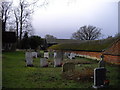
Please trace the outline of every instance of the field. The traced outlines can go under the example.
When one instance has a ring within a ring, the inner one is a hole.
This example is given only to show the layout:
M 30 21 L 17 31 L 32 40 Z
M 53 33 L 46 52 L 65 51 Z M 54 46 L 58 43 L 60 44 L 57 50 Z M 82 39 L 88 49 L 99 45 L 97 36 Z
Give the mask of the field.
M 48 60 L 50 64 L 49 63 L 49 67 L 45 67 L 45 68 L 40 67 L 40 58 L 34 59 L 34 67 L 25 67 L 25 54 L 26 53 L 18 51 L 20 52 L 3 52 L 2 61 L 3 68 L 2 77 L 2 82 L 3 88 L 91 88 L 93 84 L 93 78 L 92 78 L 89 80 L 79 80 L 77 81 L 73 79 L 72 80 L 65 78 L 63 78 L 62 67 L 58 67 L 54 68 L 53 65 L 53 58 L 51 58 Z M 110 88 L 117 88 L 119 87 L 120 79 L 119 68 L 120 67 L 116 66 L 110 64 L 107 64 L 106 67 L 109 72 L 107 75 L 110 81 Z M 88 59 L 82 58 L 77 57 L 77 58 L 73 60 L 76 64 L 76 70 L 80 71 L 81 70 L 87 67 L 91 68 L 92 70 L 97 67 L 98 67 L 98 63 L 99 62 Z M 70 61 L 65 58 L 63 62 L 68 61 Z M 83 62 L 90 62 L 90 64 L 86 64 Z M 85 64 L 82 64 L 83 63 Z

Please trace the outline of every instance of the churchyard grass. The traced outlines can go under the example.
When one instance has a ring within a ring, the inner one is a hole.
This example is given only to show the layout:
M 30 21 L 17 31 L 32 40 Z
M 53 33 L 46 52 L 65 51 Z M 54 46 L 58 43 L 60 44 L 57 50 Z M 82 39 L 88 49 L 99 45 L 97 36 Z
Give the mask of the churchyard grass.
M 25 62 L 25 52 L 21 52 L 16 51 L 18 52 L 3 52 L 2 61 L 3 68 L 1 69 L 3 70 L 2 73 L 3 77 L 2 78 L 2 82 L 3 88 L 91 88 L 91 87 L 93 84 L 93 80 L 89 81 L 80 81 L 68 80 L 64 78 L 62 78 L 62 67 L 55 67 L 54 69 L 53 60 L 51 57 L 48 61 L 52 63 L 51 65 L 50 63 L 48 67 L 40 67 L 40 58 L 34 58 L 34 63 L 33 61 L 34 67 L 25 67 L 26 63 Z M 107 69 L 111 72 L 106 74 L 109 76 L 110 82 L 110 87 L 119 87 L 120 79 L 119 70 L 118 66 L 114 66 L 114 65 L 107 64 Z M 81 70 L 81 68 L 87 67 L 91 67 L 93 69 L 97 67 L 98 67 L 98 62 L 93 60 L 82 58 L 77 57 L 76 59 L 70 60 L 71 61 L 77 61 L 77 62 L 81 60 L 81 61 L 83 60 L 91 62 L 91 64 L 86 64 L 76 65 L 76 70 Z

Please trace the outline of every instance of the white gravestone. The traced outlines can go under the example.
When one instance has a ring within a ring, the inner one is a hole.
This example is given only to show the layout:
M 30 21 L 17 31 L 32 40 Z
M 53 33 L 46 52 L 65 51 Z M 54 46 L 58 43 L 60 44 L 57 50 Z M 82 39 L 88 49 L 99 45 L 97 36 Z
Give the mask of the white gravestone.
M 40 66 L 43 67 L 48 67 L 48 64 L 46 58 L 41 58 L 40 61 Z
M 63 59 L 63 53 L 59 51 L 58 50 L 55 54 L 54 52 L 54 67 L 57 67 L 62 66 L 62 62 L 61 62 Z
M 37 58 L 37 52 L 32 52 L 32 57 Z
M 47 52 L 44 53 L 44 58 L 48 58 L 47 59 L 49 58 L 49 53 Z
M 67 59 L 68 58 L 70 54 L 67 52 L 65 52 L 64 55 Z
M 55 51 L 54 54 L 54 58 L 55 58 L 57 53 Z
M 26 62 L 26 66 L 33 66 L 33 64 L 32 53 L 30 52 L 26 52 L 25 55 Z
M 69 57 L 71 60 L 75 58 L 75 54 L 74 53 L 70 53 L 70 56 Z

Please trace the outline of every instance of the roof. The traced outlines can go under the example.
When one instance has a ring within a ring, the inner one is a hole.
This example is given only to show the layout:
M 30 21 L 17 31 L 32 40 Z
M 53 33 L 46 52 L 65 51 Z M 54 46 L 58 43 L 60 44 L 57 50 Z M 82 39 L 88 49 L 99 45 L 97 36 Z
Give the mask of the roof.
M 104 54 L 115 55 L 120 55 L 120 38 L 118 39 L 109 47 L 104 51 Z
M 85 41 L 82 43 L 64 43 L 56 45 L 51 46 L 49 49 L 62 50 L 68 50 L 83 51 L 99 51 L 100 52 L 106 50 L 106 48 L 110 47 L 113 43 L 115 41 L 116 41 L 117 38 L 107 38 L 109 39 L 95 40 L 89 41 Z
M 55 43 L 59 44 L 68 43 L 79 43 L 83 42 L 83 40 L 79 40 L 69 39 L 50 39 L 46 40 L 48 42 L 46 43 L 51 43 L 51 44 Z

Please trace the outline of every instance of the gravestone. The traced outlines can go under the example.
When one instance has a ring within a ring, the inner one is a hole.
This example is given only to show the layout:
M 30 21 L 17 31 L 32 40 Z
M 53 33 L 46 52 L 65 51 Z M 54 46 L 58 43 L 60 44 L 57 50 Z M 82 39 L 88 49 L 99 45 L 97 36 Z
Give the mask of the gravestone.
M 37 52 L 32 52 L 32 57 L 37 58 Z
M 49 57 L 49 53 L 48 52 L 44 52 L 44 58 L 48 59 Z
M 63 54 L 61 51 L 58 51 L 54 53 L 54 67 L 57 67 L 62 66 Z
M 75 69 L 75 64 L 73 63 L 65 63 L 63 66 L 62 72 L 63 70 L 63 72 L 72 71 Z
M 33 66 L 33 64 L 32 53 L 30 52 L 26 52 L 25 55 L 26 62 L 26 66 Z
M 96 88 L 101 88 L 105 86 L 104 83 L 104 82 L 106 79 L 106 68 L 100 67 L 102 68 L 95 68 L 94 71 L 94 83 L 93 87 Z
M 54 58 L 55 58 L 57 53 L 55 51 L 54 54 Z
M 70 54 L 69 58 L 72 59 L 70 60 L 75 59 L 75 54 L 74 53 L 70 53 Z
M 48 64 L 46 58 L 41 58 L 40 61 L 40 66 L 43 67 L 48 67 Z
M 64 55 L 67 59 L 68 58 L 70 54 L 69 52 L 65 52 Z

